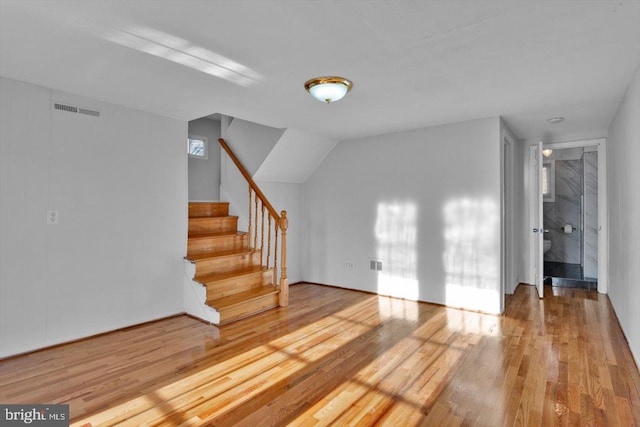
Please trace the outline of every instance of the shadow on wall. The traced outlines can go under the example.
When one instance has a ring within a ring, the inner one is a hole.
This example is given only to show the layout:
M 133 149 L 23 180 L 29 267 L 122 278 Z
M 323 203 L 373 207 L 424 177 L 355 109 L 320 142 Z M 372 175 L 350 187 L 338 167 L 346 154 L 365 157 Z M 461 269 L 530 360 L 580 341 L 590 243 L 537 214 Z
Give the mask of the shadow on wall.
M 419 296 L 419 283 L 417 277 L 417 205 L 412 202 L 383 202 L 378 204 L 375 231 L 377 246 L 377 258 L 384 261 L 384 266 L 378 277 L 378 294 L 392 296 L 412 300 L 417 300 Z
M 499 251 L 496 251 L 500 237 L 499 208 L 495 202 L 489 199 L 460 198 L 447 202 L 443 208 L 444 240 L 445 245 L 443 258 L 446 286 L 446 305 L 492 313 L 500 313 L 499 282 Z

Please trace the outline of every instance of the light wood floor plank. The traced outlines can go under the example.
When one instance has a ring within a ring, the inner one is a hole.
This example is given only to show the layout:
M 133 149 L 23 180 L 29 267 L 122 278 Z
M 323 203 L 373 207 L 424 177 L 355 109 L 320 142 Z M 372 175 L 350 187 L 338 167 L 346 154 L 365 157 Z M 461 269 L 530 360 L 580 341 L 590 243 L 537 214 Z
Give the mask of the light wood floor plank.
M 290 307 L 276 309 L 223 327 L 207 325 L 186 316 L 179 316 L 0 361 L 0 403 L 69 403 L 73 426 L 267 426 L 271 425 L 318 426 L 434 426 L 486 426 L 575 425 L 640 426 L 640 376 L 607 297 L 590 291 L 545 288 L 545 300 L 539 300 L 533 287 L 521 285 L 513 296 L 508 296 L 505 315 L 494 316 L 310 284 L 292 286 Z

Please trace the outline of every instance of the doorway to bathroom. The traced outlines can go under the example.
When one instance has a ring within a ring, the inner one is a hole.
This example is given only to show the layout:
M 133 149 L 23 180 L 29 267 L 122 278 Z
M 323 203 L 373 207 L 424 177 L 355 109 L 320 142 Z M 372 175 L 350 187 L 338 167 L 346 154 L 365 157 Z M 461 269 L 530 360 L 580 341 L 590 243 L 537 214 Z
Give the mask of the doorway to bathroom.
M 544 238 L 544 283 L 554 286 L 580 288 L 596 290 L 598 278 L 598 153 L 596 145 L 585 147 L 561 148 L 543 150 L 543 168 L 542 175 Z
M 531 208 L 540 212 L 539 217 L 544 224 L 539 233 L 544 232 L 544 244 L 539 246 L 539 256 L 532 252 L 532 266 L 543 266 L 539 281 L 544 278 L 544 285 L 590 289 L 603 293 L 607 293 L 608 261 L 608 249 L 606 191 L 606 140 L 602 139 L 587 140 L 539 145 L 540 161 L 538 194 L 542 193 L 536 208 L 534 202 Z

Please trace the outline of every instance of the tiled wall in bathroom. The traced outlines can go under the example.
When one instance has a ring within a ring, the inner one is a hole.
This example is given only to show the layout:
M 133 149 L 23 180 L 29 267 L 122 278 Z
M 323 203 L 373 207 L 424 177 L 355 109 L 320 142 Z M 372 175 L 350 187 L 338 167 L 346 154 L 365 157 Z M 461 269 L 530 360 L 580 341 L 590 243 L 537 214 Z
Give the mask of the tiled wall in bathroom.
M 581 264 L 581 236 L 580 232 L 581 212 L 581 201 L 583 174 L 583 162 L 581 157 L 579 160 L 555 160 L 555 202 L 544 202 L 544 228 L 550 231 L 545 235 L 545 239 L 551 240 L 551 249 L 544 256 L 544 260 L 548 261 L 575 264 Z M 577 229 L 571 233 L 563 233 L 564 224 L 571 224 Z
M 594 279 L 598 277 L 598 155 L 597 151 L 584 152 L 584 175 L 585 209 L 585 220 L 584 243 L 585 243 L 584 270 L 583 274 L 585 278 Z

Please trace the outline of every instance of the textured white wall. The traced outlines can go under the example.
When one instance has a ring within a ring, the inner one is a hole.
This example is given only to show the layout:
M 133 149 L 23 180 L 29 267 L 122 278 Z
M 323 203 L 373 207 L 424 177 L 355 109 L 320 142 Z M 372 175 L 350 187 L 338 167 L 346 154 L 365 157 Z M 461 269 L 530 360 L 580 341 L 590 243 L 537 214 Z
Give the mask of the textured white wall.
M 640 364 L 640 287 L 638 283 L 640 275 L 640 194 L 640 69 L 637 69 L 624 98 L 608 130 L 607 171 L 608 176 L 609 236 L 609 295 L 636 361 Z
M 304 185 L 304 199 L 303 276 L 305 280 L 490 312 L 500 312 L 500 122 L 498 117 L 468 122 L 341 142 L 336 146 Z M 382 271 L 370 271 L 371 259 L 382 261 Z
M 186 251 L 187 197 L 185 140 L 188 126 L 183 122 L 6 79 L 0 79 L 0 357 L 19 353 L 182 312 L 183 257 Z M 101 110 L 102 119 L 50 110 L 51 100 Z M 45 225 L 45 216 L 48 209 L 59 210 L 59 225 Z

